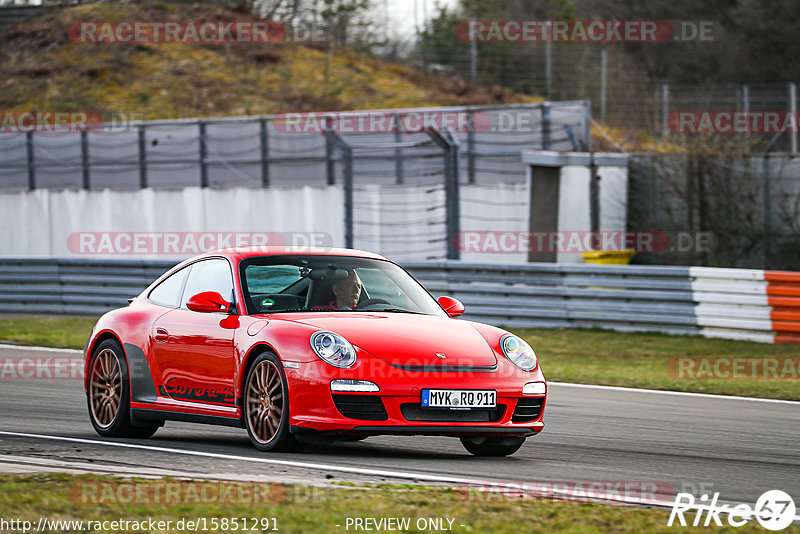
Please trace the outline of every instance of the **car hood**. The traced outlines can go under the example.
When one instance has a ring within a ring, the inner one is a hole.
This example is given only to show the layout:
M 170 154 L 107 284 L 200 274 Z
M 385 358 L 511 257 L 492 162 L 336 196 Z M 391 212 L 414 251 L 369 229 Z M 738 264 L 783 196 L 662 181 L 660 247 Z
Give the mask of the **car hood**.
M 497 362 L 494 351 L 480 333 L 473 328 L 469 323 L 454 319 L 434 316 L 394 313 L 329 313 L 312 313 L 295 315 L 290 320 L 322 330 L 332 331 L 343 336 L 353 345 L 393 365 L 436 367 L 463 366 L 494 366 Z

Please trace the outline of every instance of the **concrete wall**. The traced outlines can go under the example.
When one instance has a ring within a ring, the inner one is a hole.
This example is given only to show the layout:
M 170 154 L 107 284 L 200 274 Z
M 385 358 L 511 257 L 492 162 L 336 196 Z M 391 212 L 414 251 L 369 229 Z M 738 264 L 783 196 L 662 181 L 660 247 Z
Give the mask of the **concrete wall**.
M 99 258 L 122 257 L 148 258 L 185 257 L 208 249 L 206 245 L 220 242 L 220 234 L 233 234 L 245 240 L 266 239 L 268 244 L 344 246 L 344 193 L 340 186 L 327 187 L 206 189 L 113 191 L 41 191 L 0 193 L 0 257 L 84 257 Z M 354 244 L 356 248 L 378 252 L 402 260 L 444 259 L 446 252 L 444 189 L 440 186 L 372 186 L 358 187 L 354 194 Z M 527 186 L 523 184 L 503 184 L 495 186 L 465 185 L 461 187 L 461 226 L 463 231 L 500 232 L 521 232 L 526 230 L 528 218 Z M 145 233 L 150 244 L 154 234 L 180 234 L 182 253 L 153 253 L 149 247 L 134 249 L 131 240 Z M 526 257 L 524 251 L 508 253 L 489 251 L 463 254 L 464 260 L 491 263 L 523 263 Z M 199 242 L 197 250 L 183 247 L 185 238 Z M 104 247 L 102 239 L 113 241 Z
M 344 197 L 341 185 L 321 187 L 217 188 L 188 187 L 180 190 L 145 189 L 128 191 L 110 190 L 40 190 L 0 193 L 0 257 L 103 257 L 126 256 L 145 258 L 174 256 L 185 257 L 209 249 L 208 245 L 265 244 L 294 245 L 344 246 Z M 354 191 L 354 246 L 403 260 L 440 260 L 446 258 L 445 194 L 443 185 L 364 185 L 357 185 Z M 528 262 L 528 248 L 514 245 L 530 230 L 531 194 L 529 179 L 526 183 L 464 184 L 460 185 L 460 224 L 462 235 L 471 232 L 483 236 L 480 248 L 462 250 L 462 261 L 514 265 Z M 566 232 L 588 232 L 590 228 L 589 168 L 582 165 L 564 165 L 558 171 L 558 206 L 543 205 L 535 209 L 556 210 L 558 231 Z M 599 166 L 600 230 L 625 230 L 626 217 L 627 168 L 618 166 Z M 205 233 L 216 233 L 214 238 L 197 244 L 197 250 L 184 245 L 177 254 L 174 249 L 125 247 L 131 239 L 146 234 L 178 234 L 190 240 L 206 239 Z M 583 262 L 579 254 L 557 254 L 556 262 Z M 100 247 L 100 239 L 123 240 L 112 247 Z M 228 244 L 220 234 L 237 234 Z M 505 236 L 511 238 L 507 243 L 499 241 Z
M 591 228 L 589 189 L 591 176 L 589 167 L 576 165 L 567 165 L 560 168 L 558 217 L 558 230 L 562 232 L 588 232 Z M 556 261 L 560 263 L 583 263 L 580 253 L 568 253 L 558 252 Z
M 114 244 L 114 252 L 96 254 L 90 252 L 101 250 L 99 239 L 90 247 L 79 248 L 81 234 L 96 233 L 175 233 L 230 232 L 266 234 L 267 244 L 290 244 L 294 238 L 300 239 L 313 233 L 324 234 L 324 245 L 343 245 L 343 191 L 337 187 L 316 188 L 303 187 L 287 189 L 229 189 L 221 190 L 194 188 L 171 191 L 155 191 L 151 189 L 132 191 L 55 191 L 45 190 L 0 194 L 0 255 L 7 257 L 107 257 L 116 256 L 153 257 L 182 257 L 193 255 L 191 250 L 177 254 L 119 254 L 120 247 Z M 122 246 L 131 244 L 124 240 Z

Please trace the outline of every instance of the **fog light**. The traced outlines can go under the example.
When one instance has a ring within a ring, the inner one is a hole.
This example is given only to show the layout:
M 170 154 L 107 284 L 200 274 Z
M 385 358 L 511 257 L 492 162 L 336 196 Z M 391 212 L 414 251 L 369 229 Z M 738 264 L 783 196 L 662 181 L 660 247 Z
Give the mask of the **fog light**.
M 523 390 L 523 395 L 528 395 L 533 396 L 546 394 L 546 386 L 545 382 L 532 382 L 524 385 Z
M 363 380 L 342 379 L 332 380 L 330 387 L 331 391 L 338 392 L 376 392 L 380 391 L 378 385 L 372 382 Z

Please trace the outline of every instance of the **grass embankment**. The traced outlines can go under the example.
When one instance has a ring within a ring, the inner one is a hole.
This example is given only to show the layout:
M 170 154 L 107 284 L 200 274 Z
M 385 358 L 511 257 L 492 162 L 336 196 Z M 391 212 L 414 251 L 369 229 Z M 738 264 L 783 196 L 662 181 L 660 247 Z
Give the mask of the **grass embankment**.
M 517 330 L 536 349 L 547 379 L 557 381 L 695 392 L 796 400 L 800 400 L 800 379 L 682 379 L 672 378 L 667 371 L 667 363 L 675 357 L 780 358 L 800 358 L 800 345 L 770 345 L 750 342 L 654 334 L 631 334 L 597 330 L 566 329 L 556 330 Z M 82 349 L 96 320 L 92 317 L 49 317 L 26 316 L 22 317 L 0 317 L 0 341 L 53 347 Z
M 143 43 L 88 44 L 70 41 L 67 32 L 70 24 L 80 21 L 248 21 L 254 17 L 210 3 L 91 3 L 62 9 L 56 8 L 0 32 L 0 110 L 90 111 L 103 114 L 135 114 L 134 119 L 164 119 L 266 114 L 289 111 L 316 111 L 473 104 L 493 104 L 542 100 L 496 87 L 475 88 L 454 77 L 423 72 L 341 47 L 331 50 L 323 43 L 249 43 L 221 44 Z
M 205 517 L 210 527 L 211 518 L 239 518 L 240 529 L 244 518 L 248 518 L 248 528 L 255 518 L 275 518 L 279 532 L 317 533 L 346 532 L 347 518 L 409 518 L 409 527 L 402 532 L 433 531 L 417 528 L 417 519 L 442 518 L 453 519 L 451 532 L 477 533 L 564 532 L 596 533 L 619 532 L 695 532 L 697 527 L 667 527 L 669 512 L 663 509 L 647 509 L 597 504 L 560 503 L 540 500 L 520 500 L 450 489 L 384 485 L 365 488 L 306 488 L 283 486 L 264 493 L 279 497 L 265 501 L 238 495 L 253 495 L 253 485 L 245 485 L 242 492 L 233 491 L 237 504 L 196 502 L 187 491 L 165 504 L 164 481 L 125 481 L 127 489 L 108 492 L 102 489 L 122 481 L 108 477 L 53 474 L 30 476 L 0 476 L 0 507 L 6 520 L 15 518 L 33 521 L 34 527 L 42 516 L 50 520 L 139 521 L 151 518 L 175 523 L 181 519 L 196 520 Z M 133 482 L 143 497 L 136 502 L 120 503 L 118 498 L 132 495 L 129 489 Z M 764 529 L 749 525 L 727 531 L 741 533 Z M 85 502 L 87 493 L 100 498 L 99 502 Z M 398 530 L 370 529 L 381 532 Z M 786 532 L 799 530 L 792 526 Z M 211 528 L 210 532 L 223 531 Z
M 644 333 L 620 333 L 608 331 L 567 329 L 551 330 L 518 330 L 518 332 L 535 348 L 547 380 L 630 387 L 796 400 L 800 400 L 800 379 L 786 378 L 742 378 L 730 379 L 672 378 L 667 371 L 668 361 L 677 357 L 706 358 L 800 358 L 800 345 L 777 345 L 689 336 L 674 336 Z
M 97 317 L 43 316 L 30 316 L 0 317 L 0 342 L 9 342 L 27 345 L 61 348 L 83 349 L 94 325 L 97 321 Z

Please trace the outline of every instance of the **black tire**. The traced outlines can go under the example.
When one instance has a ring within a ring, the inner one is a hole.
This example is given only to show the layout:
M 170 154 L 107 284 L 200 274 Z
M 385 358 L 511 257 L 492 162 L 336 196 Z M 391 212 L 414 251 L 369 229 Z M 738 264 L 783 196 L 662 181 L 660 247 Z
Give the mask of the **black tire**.
M 125 432 L 125 437 L 139 439 L 146 439 L 152 437 L 156 433 L 158 429 L 165 425 L 162 421 L 158 423 L 151 423 L 139 425 L 130 425 Z
M 499 457 L 508 456 L 518 451 L 525 441 L 526 437 L 507 437 L 485 436 L 478 436 L 474 437 L 464 437 L 460 438 L 462 444 L 468 452 L 476 456 L 483 457 Z
M 243 414 L 244 424 L 251 442 L 255 448 L 262 451 L 293 452 L 302 450 L 303 446 L 289 431 L 289 409 L 288 384 L 283 366 L 279 358 L 274 353 L 267 351 L 256 357 L 249 367 L 244 384 Z M 278 391 L 269 391 L 280 383 L 281 398 L 276 400 Z M 258 393 L 265 393 L 265 398 Z M 272 373 L 277 373 L 274 379 Z M 280 414 L 276 413 L 280 408 Z
M 90 420 L 96 432 L 104 437 L 150 438 L 163 423 L 142 424 L 132 425 L 130 414 L 130 403 L 129 376 L 127 362 L 122 348 L 116 340 L 108 339 L 100 343 L 93 351 L 89 367 L 89 387 L 87 393 L 87 406 Z

